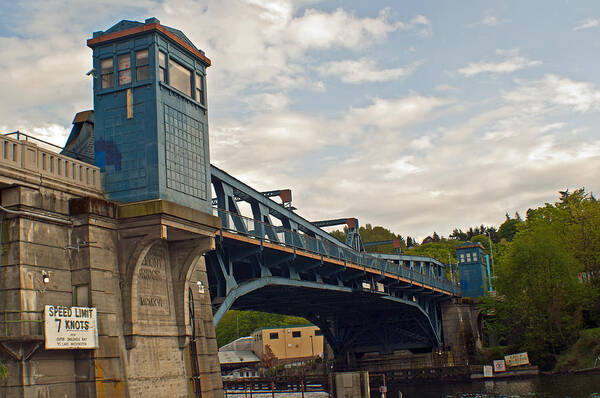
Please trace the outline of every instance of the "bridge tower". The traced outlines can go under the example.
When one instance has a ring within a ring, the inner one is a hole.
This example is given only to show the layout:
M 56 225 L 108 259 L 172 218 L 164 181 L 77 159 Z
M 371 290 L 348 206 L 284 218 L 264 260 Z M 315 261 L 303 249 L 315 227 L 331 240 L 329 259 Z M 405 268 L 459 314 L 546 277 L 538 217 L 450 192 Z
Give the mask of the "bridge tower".
M 162 25 L 157 18 L 148 18 L 144 23 L 124 20 L 105 31 L 94 32 L 93 37 L 86 42 L 93 51 L 94 83 L 94 157 L 104 176 L 104 187 L 110 199 L 121 202 L 133 202 L 155 199 L 163 199 L 206 212 L 211 212 L 210 191 L 210 168 L 205 75 L 211 61 L 179 30 Z
M 460 283 L 463 297 L 470 297 L 474 298 L 483 296 L 488 289 L 487 276 L 484 260 L 485 259 L 484 248 L 480 243 L 465 242 L 464 244 L 458 246 L 456 250 L 457 251 L 458 265 L 460 277 Z

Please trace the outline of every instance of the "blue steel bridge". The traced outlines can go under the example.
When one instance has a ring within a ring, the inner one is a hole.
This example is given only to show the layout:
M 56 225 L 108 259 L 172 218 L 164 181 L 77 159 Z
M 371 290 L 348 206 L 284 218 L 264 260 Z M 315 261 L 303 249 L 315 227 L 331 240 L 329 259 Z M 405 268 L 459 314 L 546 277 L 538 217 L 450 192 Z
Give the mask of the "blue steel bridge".
M 319 326 L 339 362 L 347 364 L 355 357 L 367 352 L 389 353 L 397 349 L 430 350 L 443 344 L 441 303 L 460 295 L 460 288 L 446 278 L 446 265 L 430 257 L 390 254 L 366 253 L 358 232 L 358 222 L 355 218 L 310 222 L 293 211 L 290 191 L 258 192 L 215 166 L 211 166 L 211 180 L 216 197 L 213 201 L 215 215 L 221 219 L 222 227 L 217 236 L 215 249 L 206 255 L 215 326 L 229 309 L 250 310 L 301 316 Z M 348 240 L 345 245 L 319 227 L 342 223 L 348 226 Z M 279 195 L 285 203 L 279 204 L 268 197 Z M 246 216 L 240 211 L 242 202 L 252 215 Z

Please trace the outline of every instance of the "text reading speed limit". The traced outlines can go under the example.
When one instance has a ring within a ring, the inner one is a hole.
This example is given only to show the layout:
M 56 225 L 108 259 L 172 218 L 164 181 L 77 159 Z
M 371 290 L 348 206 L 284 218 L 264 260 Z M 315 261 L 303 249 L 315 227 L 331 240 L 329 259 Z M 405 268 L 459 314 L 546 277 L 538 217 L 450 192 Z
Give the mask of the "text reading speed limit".
M 97 311 L 95 308 L 81 307 L 71 307 L 47 305 L 45 308 L 45 345 L 46 349 L 92 349 L 98 347 L 97 326 Z

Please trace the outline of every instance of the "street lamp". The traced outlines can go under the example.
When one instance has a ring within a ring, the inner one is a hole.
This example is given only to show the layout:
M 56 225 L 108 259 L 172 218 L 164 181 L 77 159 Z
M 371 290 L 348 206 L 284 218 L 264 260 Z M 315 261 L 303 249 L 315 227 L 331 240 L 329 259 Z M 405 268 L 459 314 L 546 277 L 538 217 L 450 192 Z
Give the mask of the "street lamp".
M 492 278 L 495 278 L 495 276 L 494 260 L 493 256 L 492 243 L 489 228 L 486 232 L 488 236 L 490 247 L 490 253 L 492 265 L 492 274 L 493 274 Z

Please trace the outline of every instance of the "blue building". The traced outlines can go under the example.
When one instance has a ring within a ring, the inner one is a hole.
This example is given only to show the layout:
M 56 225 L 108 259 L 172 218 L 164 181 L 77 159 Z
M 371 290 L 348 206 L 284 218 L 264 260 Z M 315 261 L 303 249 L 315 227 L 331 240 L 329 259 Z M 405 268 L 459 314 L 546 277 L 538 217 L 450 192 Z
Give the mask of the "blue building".
M 483 296 L 488 289 L 488 282 L 485 259 L 484 248 L 480 243 L 466 242 L 456 247 L 461 288 L 463 297 L 471 297 L 473 298 Z
M 211 212 L 210 168 L 205 75 L 211 61 L 181 31 L 163 25 L 155 18 L 149 18 L 144 23 L 124 20 L 105 31 L 95 32 L 86 44 L 93 49 L 94 85 L 94 162 L 103 171 L 105 189 L 112 201 L 133 202 L 154 199 L 162 199 L 207 212 Z

